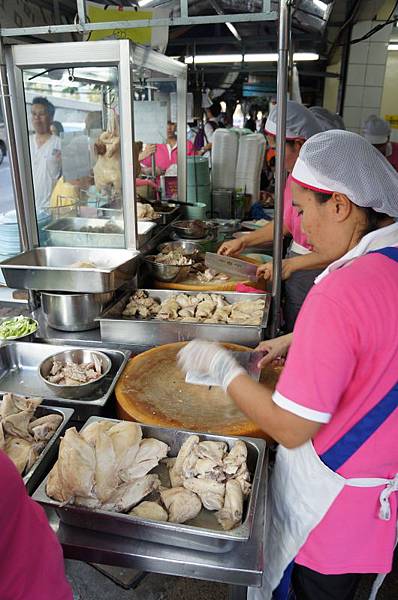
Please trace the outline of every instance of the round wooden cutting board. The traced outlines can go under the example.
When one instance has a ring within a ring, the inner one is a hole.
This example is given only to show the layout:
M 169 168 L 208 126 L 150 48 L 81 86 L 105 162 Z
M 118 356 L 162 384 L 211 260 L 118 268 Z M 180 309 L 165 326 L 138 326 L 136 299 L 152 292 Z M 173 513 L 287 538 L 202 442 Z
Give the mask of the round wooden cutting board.
M 184 375 L 178 367 L 176 361 L 177 353 L 187 342 L 178 342 L 157 347 L 138 355 L 129 361 L 116 386 L 117 412 L 119 418 L 171 428 L 192 430 L 224 435 L 261 437 L 265 434 L 240 411 L 226 393 L 219 387 L 208 388 L 204 386 L 187 384 Z M 275 388 L 281 369 L 269 367 L 262 372 L 261 382 Z M 250 348 L 233 344 L 224 344 L 227 348 L 236 351 L 250 350 Z

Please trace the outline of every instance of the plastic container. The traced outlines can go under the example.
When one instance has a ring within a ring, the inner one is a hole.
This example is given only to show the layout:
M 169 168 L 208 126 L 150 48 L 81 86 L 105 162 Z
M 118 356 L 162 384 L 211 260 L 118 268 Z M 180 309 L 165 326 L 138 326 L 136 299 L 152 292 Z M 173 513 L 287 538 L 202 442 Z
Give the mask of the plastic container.
M 202 203 L 198 203 L 194 206 L 186 206 L 185 209 L 185 213 L 187 218 L 190 219 L 198 220 L 202 220 L 206 219 L 207 205 L 208 204 Z

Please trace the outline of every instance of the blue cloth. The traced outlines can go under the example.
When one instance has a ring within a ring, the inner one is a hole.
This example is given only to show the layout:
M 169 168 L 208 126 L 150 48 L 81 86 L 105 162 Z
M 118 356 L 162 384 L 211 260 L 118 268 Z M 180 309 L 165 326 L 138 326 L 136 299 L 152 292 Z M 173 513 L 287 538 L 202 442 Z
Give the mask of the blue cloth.
M 398 382 L 386 395 L 381 401 L 363 416 L 361 420 L 357 423 L 345 434 L 327 451 L 320 456 L 321 460 L 331 469 L 335 471 L 341 467 L 352 456 L 356 453 L 359 449 L 387 419 L 398 406 Z M 282 579 L 278 587 L 273 594 L 273 600 L 294 600 L 294 593 L 290 585 L 294 564 L 294 560 L 286 569 Z M 393 247 L 389 247 L 368 253 L 371 254 L 376 253 L 381 254 L 397 262 L 398 264 L 398 248 Z
M 251 206 L 249 214 L 249 219 L 258 220 L 265 219 L 271 221 L 272 219 L 265 211 L 267 210 L 262 206 L 261 202 L 256 202 Z

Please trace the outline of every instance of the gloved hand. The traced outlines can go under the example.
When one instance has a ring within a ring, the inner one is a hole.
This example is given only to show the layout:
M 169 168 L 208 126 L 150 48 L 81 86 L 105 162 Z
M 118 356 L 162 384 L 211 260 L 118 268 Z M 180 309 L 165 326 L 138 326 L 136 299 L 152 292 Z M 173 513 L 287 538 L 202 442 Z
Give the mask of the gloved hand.
M 178 354 L 178 365 L 184 373 L 189 371 L 194 373 L 211 375 L 216 383 L 226 391 L 233 379 L 242 374 L 247 374 L 246 370 L 237 363 L 232 354 L 218 344 L 200 340 L 195 340 L 188 343 Z

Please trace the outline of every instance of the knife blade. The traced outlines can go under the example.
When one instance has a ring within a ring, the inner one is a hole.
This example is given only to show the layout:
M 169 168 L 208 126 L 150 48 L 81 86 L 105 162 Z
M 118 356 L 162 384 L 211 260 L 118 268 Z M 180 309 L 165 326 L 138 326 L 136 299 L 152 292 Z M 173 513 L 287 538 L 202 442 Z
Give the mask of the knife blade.
M 261 370 L 258 366 L 259 360 L 263 357 L 263 353 L 253 351 L 249 352 L 239 351 L 231 353 L 237 361 L 248 373 L 255 381 L 259 381 L 261 372 Z M 189 370 L 186 374 L 185 382 L 190 384 L 201 385 L 209 387 L 217 385 L 217 383 L 207 374 L 199 374 Z
M 214 253 L 206 252 L 205 257 L 205 265 L 209 268 L 219 273 L 221 272 L 252 280 L 257 280 L 257 266 L 242 260 L 228 256 L 219 255 Z

